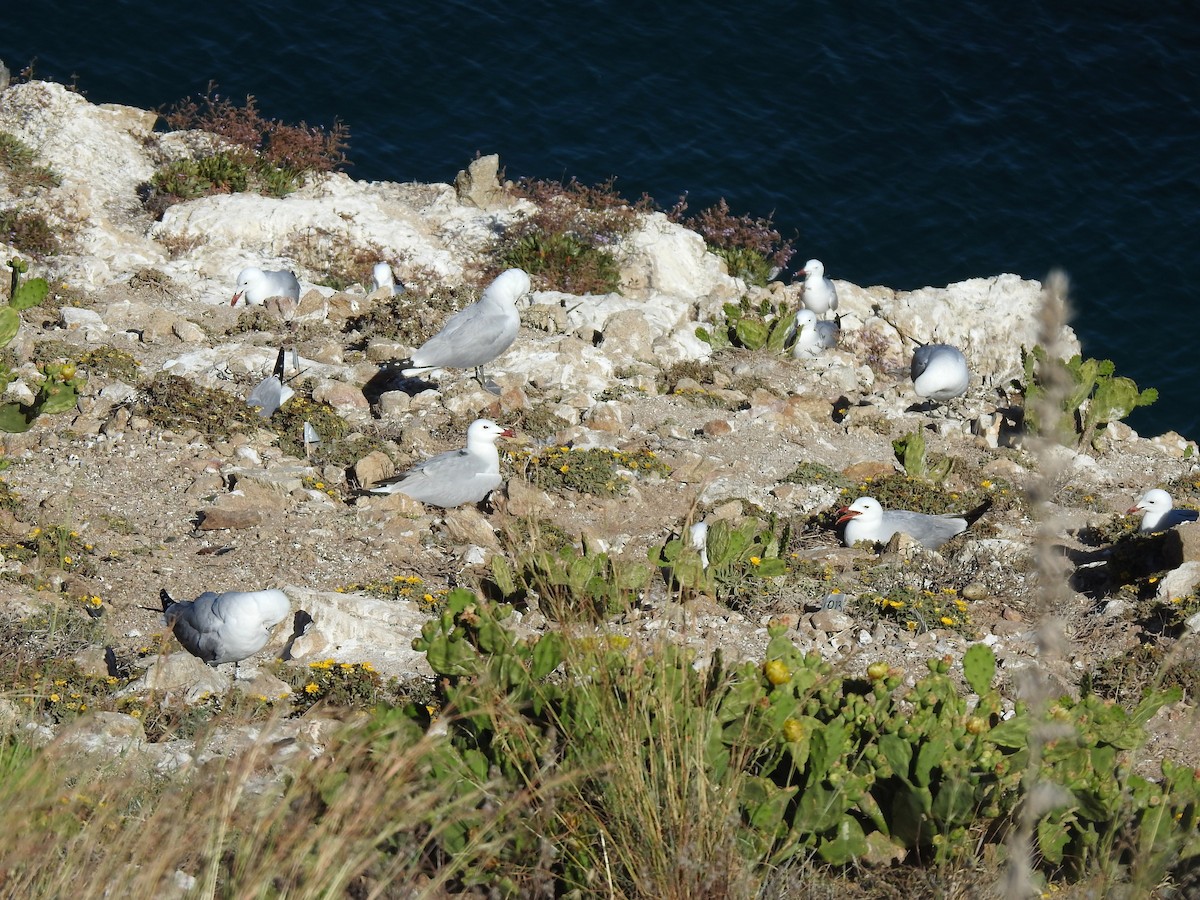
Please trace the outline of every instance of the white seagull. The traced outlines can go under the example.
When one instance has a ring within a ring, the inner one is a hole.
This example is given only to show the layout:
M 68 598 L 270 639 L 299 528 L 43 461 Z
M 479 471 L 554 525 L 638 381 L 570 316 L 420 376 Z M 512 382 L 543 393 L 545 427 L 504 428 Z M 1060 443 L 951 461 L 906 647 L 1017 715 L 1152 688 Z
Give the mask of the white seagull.
M 991 503 L 987 501 L 976 509 L 963 515 L 932 515 L 906 510 L 885 510 L 874 497 L 861 497 L 848 506 L 840 508 L 837 524 L 845 524 L 843 539 L 845 545 L 851 547 L 862 540 L 885 544 L 898 532 L 906 533 L 929 549 L 936 549 L 953 537 L 961 533 L 990 507 Z
M 164 590 L 160 595 L 164 609 L 164 619 L 186 651 L 213 667 L 230 662 L 236 663 L 253 655 L 266 645 L 275 626 L 289 615 L 291 607 L 288 597 L 280 590 L 271 589 L 256 591 L 229 591 L 218 594 L 208 590 L 192 601 L 173 601 Z
M 792 329 L 796 336 L 791 355 L 795 358 L 814 358 L 821 355 L 824 350 L 836 348 L 840 332 L 840 325 L 835 321 L 819 321 L 815 312 L 805 307 L 797 311 Z
M 275 271 L 266 271 L 253 267 L 242 269 L 238 276 L 236 289 L 231 301 L 231 306 L 235 306 L 239 299 L 244 298 L 246 304 L 261 303 L 272 297 L 286 297 L 298 302 L 301 289 L 300 284 L 294 273 L 285 270 Z
M 925 344 L 914 350 L 910 372 L 915 391 L 922 398 L 943 402 L 964 394 L 968 387 L 970 375 L 966 359 L 960 350 L 948 344 Z
M 1200 520 L 1200 511 L 1174 508 L 1173 501 L 1168 491 L 1156 488 L 1148 491 L 1126 512 L 1127 516 L 1141 511 L 1142 517 L 1139 527 L 1139 532 L 1153 532 L 1164 531 L 1182 523 Z
M 385 288 L 391 296 L 403 291 L 403 285 L 398 287 L 392 270 L 390 266 L 387 262 L 382 261 L 375 264 L 373 268 L 373 292 Z
M 702 568 L 706 570 L 709 566 L 709 559 L 707 553 L 707 541 L 709 526 L 707 522 L 698 522 L 690 526 L 688 542 L 690 547 L 694 550 L 698 551 Z
M 802 298 L 805 307 L 822 317 L 829 311 L 835 311 L 838 306 L 838 299 L 836 289 L 831 279 L 825 276 L 823 263 L 815 259 L 809 259 L 800 273 L 805 275 Z
M 380 482 L 367 490 L 373 493 L 389 494 L 399 492 L 425 503 L 444 508 L 450 508 L 482 501 L 490 492 L 501 484 L 499 454 L 495 444 L 498 439 L 515 437 L 513 430 L 486 419 L 478 419 L 468 427 L 466 447 L 439 454 L 420 463 L 402 474 Z
M 404 376 L 409 377 L 437 368 L 475 368 L 478 381 L 483 384 L 483 367 L 504 352 L 514 341 L 520 327 L 520 317 L 514 303 L 531 290 L 530 278 L 522 269 L 509 269 L 498 276 L 488 287 L 477 302 L 461 310 L 448 319 L 440 331 L 411 355 L 412 367 L 401 370 Z

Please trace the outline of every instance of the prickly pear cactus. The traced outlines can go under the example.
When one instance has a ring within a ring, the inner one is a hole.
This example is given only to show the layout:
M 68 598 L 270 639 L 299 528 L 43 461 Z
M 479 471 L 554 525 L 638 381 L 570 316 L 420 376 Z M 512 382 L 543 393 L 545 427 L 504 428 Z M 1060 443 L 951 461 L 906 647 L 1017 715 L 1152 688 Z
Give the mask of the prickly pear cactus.
M 42 379 L 32 403 L 6 402 L 0 404 L 0 432 L 18 433 L 26 431 L 40 415 L 61 413 L 74 408 L 78 401 L 78 392 L 86 380 L 71 363 L 50 363 L 41 366 Z M 0 306 L 0 348 L 8 345 L 16 336 L 20 327 L 20 311 L 40 304 L 50 291 L 45 278 L 28 279 L 22 282 L 21 277 L 28 269 L 27 263 L 17 257 L 7 263 L 12 272 L 10 296 L 7 305 Z M 4 391 L 13 380 L 13 373 L 7 365 L 0 360 L 0 392 Z

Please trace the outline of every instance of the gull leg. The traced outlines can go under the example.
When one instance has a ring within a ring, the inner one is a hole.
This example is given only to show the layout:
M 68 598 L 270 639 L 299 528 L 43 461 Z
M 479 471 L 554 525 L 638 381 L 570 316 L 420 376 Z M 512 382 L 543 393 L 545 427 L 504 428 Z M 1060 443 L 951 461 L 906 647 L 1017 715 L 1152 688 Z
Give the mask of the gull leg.
M 501 390 L 498 384 L 493 380 L 485 380 L 483 366 L 475 367 L 476 379 L 485 390 L 497 396 L 500 396 Z

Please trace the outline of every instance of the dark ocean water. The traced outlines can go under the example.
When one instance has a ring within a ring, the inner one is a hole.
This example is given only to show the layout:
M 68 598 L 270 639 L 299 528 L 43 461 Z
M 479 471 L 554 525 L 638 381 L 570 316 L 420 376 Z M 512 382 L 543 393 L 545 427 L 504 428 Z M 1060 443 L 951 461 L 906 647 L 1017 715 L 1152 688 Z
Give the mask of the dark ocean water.
M 499 154 L 509 177 L 577 178 L 590 184 L 614 177 L 629 198 L 648 193 L 666 207 L 687 191 L 692 212 L 725 197 L 735 213 L 769 216 L 797 245 L 796 265 L 818 256 L 833 277 L 906 289 L 1007 272 L 1041 280 L 1056 265 L 1071 275 L 1078 330 L 1087 355 L 1114 359 L 1118 372 L 1161 391 L 1159 403 L 1135 412 L 1129 421 L 1144 435 L 1172 429 L 1200 439 L 1200 405 L 1190 387 L 1200 374 L 1195 288 L 1200 276 L 1200 11 L 1185 2 L 919 2 L 880 4 L 841 0 L 737 5 L 709 0 L 631 4 L 588 2 L 341 4 L 308 0 L 179 4 L 92 2 L 30 2 L 0 30 L 0 58 L 17 71 L 36 58 L 35 75 L 76 84 L 92 100 L 160 109 L 217 81 L 222 94 L 238 99 L 253 93 L 265 114 L 292 122 L 350 126 L 352 175 L 367 180 L 448 181 L 478 152 Z

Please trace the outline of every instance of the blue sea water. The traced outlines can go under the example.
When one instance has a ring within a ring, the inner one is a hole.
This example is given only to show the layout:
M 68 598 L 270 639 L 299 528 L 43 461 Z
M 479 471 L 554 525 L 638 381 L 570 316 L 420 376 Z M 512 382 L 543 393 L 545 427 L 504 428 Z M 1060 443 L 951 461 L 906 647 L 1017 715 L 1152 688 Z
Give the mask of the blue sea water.
M 222 94 L 237 99 L 253 93 L 265 114 L 292 122 L 349 125 L 351 175 L 368 180 L 449 181 L 477 152 L 498 153 L 509 177 L 577 178 L 591 184 L 616 175 L 618 188 L 632 199 L 646 192 L 667 208 L 686 192 L 693 213 L 725 197 L 733 212 L 772 217 L 797 246 L 796 266 L 817 256 L 834 278 L 906 289 L 1007 272 L 1041 280 L 1055 266 L 1071 275 L 1076 327 L 1087 355 L 1113 359 L 1118 373 L 1160 390 L 1159 403 L 1136 411 L 1129 421 L 1144 435 L 1173 429 L 1200 439 L 1200 405 L 1191 389 L 1200 373 L 1193 285 L 1200 283 L 1200 16 L 1188 2 L 935 2 L 879 3 L 843 0 L 738 5 L 710 0 L 625 4 L 598 0 L 345 4 L 308 0 L 179 4 L 73 1 L 24 3 L 0 31 L 0 58 L 17 71 L 33 60 L 35 76 L 75 83 L 91 100 L 162 109 L 216 81 Z

